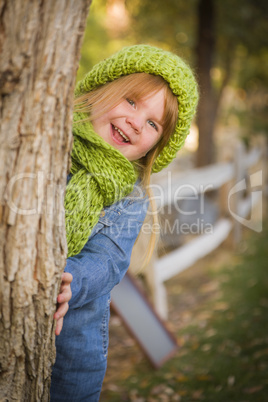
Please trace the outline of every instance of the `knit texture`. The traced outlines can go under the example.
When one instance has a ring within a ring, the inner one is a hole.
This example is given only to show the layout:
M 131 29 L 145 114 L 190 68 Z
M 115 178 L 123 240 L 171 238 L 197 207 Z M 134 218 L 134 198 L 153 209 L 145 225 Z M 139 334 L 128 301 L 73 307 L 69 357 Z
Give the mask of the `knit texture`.
M 122 76 L 142 72 L 162 76 L 169 84 L 170 89 L 177 98 L 178 102 L 178 121 L 174 132 L 163 150 L 156 159 L 151 172 L 158 172 L 168 165 L 175 157 L 178 150 L 182 147 L 189 132 L 191 123 L 196 110 L 198 99 L 198 92 L 195 78 L 191 70 L 188 66 L 181 58 L 174 54 L 152 46 L 144 45 L 134 45 L 136 46 L 125 47 L 117 53 L 95 65 L 91 71 L 77 84 L 75 94 L 78 95 L 88 92 L 106 83 L 114 80 Z
M 92 124 L 87 119 L 87 114 L 75 112 L 74 117 L 74 123 L 73 127 L 74 141 L 72 153 L 72 177 L 67 186 L 65 200 L 65 214 L 68 251 L 68 257 L 78 254 L 86 243 L 91 232 L 98 221 L 101 210 L 106 206 L 110 205 L 119 200 L 131 192 L 137 179 L 137 173 L 131 163 L 117 150 L 105 142 L 99 135 L 95 133 Z M 77 84 L 75 92 L 77 96 L 90 91 L 108 82 L 129 74 L 142 72 L 162 76 L 168 83 L 172 91 L 178 100 L 178 121 L 174 132 L 164 149 L 154 162 L 152 172 L 157 172 L 168 165 L 174 158 L 177 152 L 183 145 L 186 137 L 189 132 L 191 122 L 196 110 L 198 95 L 196 82 L 191 70 L 183 60 L 171 53 L 158 48 L 145 45 L 138 45 L 124 48 L 113 56 L 99 63 Z
M 72 177 L 67 186 L 65 200 L 65 212 L 66 232 L 68 251 L 68 257 L 78 254 L 86 243 L 92 230 L 99 220 L 100 213 L 103 207 L 110 205 L 121 199 L 132 191 L 137 178 L 137 174 L 132 164 L 117 150 L 103 140 L 99 135 L 94 132 L 92 125 L 89 121 L 85 121 L 73 124 L 74 143 L 71 156 L 72 158 L 72 165 L 71 169 Z M 86 115 L 79 113 L 74 113 L 74 123 L 85 119 Z

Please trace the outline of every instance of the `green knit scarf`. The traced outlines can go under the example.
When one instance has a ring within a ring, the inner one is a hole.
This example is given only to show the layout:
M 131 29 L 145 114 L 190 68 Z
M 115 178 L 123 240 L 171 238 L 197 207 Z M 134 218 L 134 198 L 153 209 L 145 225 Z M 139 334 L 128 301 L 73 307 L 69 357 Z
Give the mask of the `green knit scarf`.
M 66 233 L 68 249 L 68 257 L 78 254 L 85 245 L 92 230 L 99 220 L 100 213 L 104 206 L 108 206 L 121 199 L 131 192 L 138 176 L 132 164 L 117 150 L 103 140 L 99 135 L 95 133 L 92 124 L 88 121 L 81 122 L 86 116 L 81 113 L 74 113 L 74 123 L 73 128 L 74 142 L 71 156 L 72 160 L 72 164 L 71 171 L 72 177 L 67 186 L 65 198 L 65 211 Z
M 90 122 L 74 123 L 73 129 L 74 135 L 74 147 L 72 153 L 72 167 L 71 172 L 73 176 L 68 184 L 65 198 L 68 257 L 79 253 L 87 241 L 92 229 L 98 221 L 102 207 L 110 205 L 130 193 L 137 178 L 137 174 L 132 164 L 118 151 L 102 140 L 94 131 Z M 191 122 L 195 113 L 198 99 L 197 85 L 191 69 L 178 56 L 158 48 L 146 45 L 136 45 L 121 49 L 118 53 L 98 63 L 76 86 L 75 92 L 77 96 L 91 91 L 106 83 L 126 75 L 143 72 L 162 76 L 167 82 L 171 90 L 178 100 L 178 119 L 176 127 L 167 144 L 155 161 L 151 172 L 158 172 L 169 164 L 175 157 L 178 151 L 182 146 L 189 131 Z M 83 120 L 86 116 L 75 112 L 74 117 L 75 122 Z

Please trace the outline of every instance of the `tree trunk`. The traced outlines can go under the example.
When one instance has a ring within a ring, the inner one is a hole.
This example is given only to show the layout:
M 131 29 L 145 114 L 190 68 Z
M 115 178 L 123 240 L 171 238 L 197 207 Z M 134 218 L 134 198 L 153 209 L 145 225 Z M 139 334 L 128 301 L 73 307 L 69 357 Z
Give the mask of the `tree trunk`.
M 200 89 L 200 98 L 197 117 L 197 121 L 199 132 L 199 145 L 197 157 L 197 166 L 203 166 L 213 162 L 214 149 L 213 138 L 213 132 L 215 123 L 216 113 L 215 101 L 211 78 L 211 69 L 213 64 L 214 46 L 215 39 L 214 38 L 214 0 L 199 0 L 198 11 L 198 19 L 199 23 L 198 30 L 197 57 L 197 66 Z
M 0 340 L 0 401 L 48 401 L 51 371 L 55 355 L 53 317 L 61 274 L 65 266 L 66 248 L 63 202 L 71 141 L 72 99 L 81 43 L 91 0 L 0 0 L 0 110 L 1 116 L 0 139 Z

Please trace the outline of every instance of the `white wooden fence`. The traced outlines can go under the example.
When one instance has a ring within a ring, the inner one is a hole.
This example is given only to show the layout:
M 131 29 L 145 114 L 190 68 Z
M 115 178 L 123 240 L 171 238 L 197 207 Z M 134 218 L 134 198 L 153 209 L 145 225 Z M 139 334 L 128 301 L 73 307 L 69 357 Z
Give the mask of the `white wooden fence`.
M 197 169 L 194 169 L 185 173 L 172 175 L 172 181 L 166 176 L 158 185 L 162 186 L 163 192 L 163 196 L 161 200 L 162 206 L 166 206 L 171 205 L 179 188 L 184 188 L 183 196 L 187 197 L 187 188 L 196 190 L 196 193 L 203 191 L 217 190 L 221 192 L 220 198 L 221 206 L 221 216 L 215 224 L 212 233 L 200 235 L 184 245 L 165 255 L 159 258 L 155 257 L 149 270 L 145 272 L 146 279 L 150 285 L 153 295 L 154 305 L 158 313 L 162 318 L 167 319 L 168 311 L 166 291 L 164 283 L 176 275 L 189 267 L 197 261 L 218 247 L 228 236 L 233 228 L 233 238 L 234 242 L 239 242 L 240 237 L 241 223 L 232 217 L 237 217 L 246 218 L 254 206 L 253 204 L 259 202 L 262 195 L 262 191 L 257 191 L 258 195 L 252 198 L 252 191 L 244 198 L 240 190 L 245 187 L 245 183 L 249 184 L 251 177 L 255 178 L 256 183 L 250 183 L 254 186 L 259 186 L 266 161 L 264 149 L 261 147 L 252 149 L 250 152 L 246 153 L 241 143 L 235 153 L 235 160 L 231 163 L 220 163 Z M 241 183 L 240 187 L 238 186 L 232 194 L 232 188 L 239 183 Z M 252 169 L 255 165 L 256 174 L 252 173 Z M 230 213 L 231 201 L 233 213 Z

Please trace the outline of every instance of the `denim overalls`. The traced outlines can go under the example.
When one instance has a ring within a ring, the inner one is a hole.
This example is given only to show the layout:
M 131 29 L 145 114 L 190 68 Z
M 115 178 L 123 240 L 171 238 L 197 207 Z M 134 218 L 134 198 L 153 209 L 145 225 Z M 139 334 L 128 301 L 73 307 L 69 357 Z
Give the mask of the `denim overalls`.
M 73 275 L 73 280 L 71 284 L 72 298 L 69 304 L 69 310 L 65 317 L 62 331 L 56 340 L 56 362 L 53 368 L 51 390 L 51 402 L 61 401 L 66 402 L 98 402 L 107 364 L 108 334 L 108 328 L 110 312 L 110 292 L 116 284 L 118 284 L 128 269 L 133 246 L 140 230 L 147 211 L 148 200 L 140 186 L 136 183 L 133 192 L 118 202 L 109 207 L 103 209 L 98 223 L 93 229 L 88 241 L 79 254 L 68 258 L 65 270 Z

